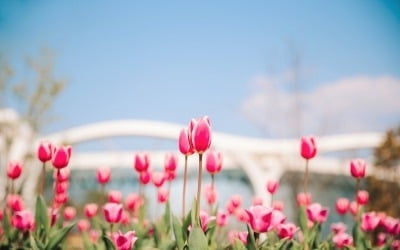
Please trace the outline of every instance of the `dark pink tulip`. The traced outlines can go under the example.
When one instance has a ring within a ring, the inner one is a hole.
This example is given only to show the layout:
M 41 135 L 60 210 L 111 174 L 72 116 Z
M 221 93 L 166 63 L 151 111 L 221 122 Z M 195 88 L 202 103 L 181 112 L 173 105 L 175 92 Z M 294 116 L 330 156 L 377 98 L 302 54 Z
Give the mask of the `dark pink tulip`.
M 306 194 L 302 192 L 297 195 L 297 202 L 299 206 L 307 206 L 311 204 L 311 195 L 308 193 Z
M 76 209 L 73 207 L 69 206 L 64 209 L 63 216 L 66 221 L 69 221 L 75 218 L 76 214 Z
M 24 203 L 22 199 L 19 195 L 9 194 L 7 197 L 7 207 L 13 211 L 13 212 L 22 211 L 24 208 Z
M 205 117 L 196 119 L 192 119 L 189 125 L 189 138 L 191 139 L 191 143 L 195 151 L 200 154 L 204 153 L 204 152 L 210 148 L 212 135 L 211 130 L 209 118 L 206 115 Z
M 58 205 L 59 206 L 66 203 L 68 199 L 68 193 L 66 192 L 62 193 L 56 193 L 55 196 L 54 201 L 55 199 L 56 205 Z
M 243 244 L 247 244 L 247 240 L 248 232 L 246 231 L 240 232 L 234 231 L 230 231 L 228 235 L 230 243 L 233 245 L 235 243 L 235 239 L 236 239 L 240 240 Z
M 350 202 L 348 199 L 344 198 L 339 198 L 338 200 L 337 198 L 336 205 L 336 210 L 338 214 L 343 215 L 347 213 L 345 212 L 347 212 L 349 208 Z
M 369 195 L 368 191 L 364 190 L 359 190 L 357 193 L 357 200 L 358 204 L 363 205 L 367 204 L 369 199 Z
M 3 210 L 0 210 L 0 221 L 2 221 L 3 217 L 4 213 L 3 215 Z
M 368 212 L 370 213 L 366 213 L 362 214 L 361 221 L 361 229 L 366 232 L 373 231 L 378 225 L 380 221 L 380 219 L 375 212 Z
M 400 250 L 400 240 L 394 240 L 391 245 L 391 249 L 394 250 Z
M 298 228 L 295 224 L 291 223 L 287 223 L 283 224 L 280 224 L 278 227 L 278 234 L 279 238 L 284 239 L 289 239 L 289 240 L 293 238 L 293 237 L 297 230 L 298 232 Z
M 121 203 L 122 195 L 120 191 L 116 190 L 111 190 L 110 192 L 109 190 L 108 197 L 108 202 L 113 203 Z
M 274 200 L 272 203 L 272 208 L 275 210 L 283 211 L 284 207 L 284 203 L 282 201 L 278 200 Z
M 29 210 L 23 210 L 15 213 L 12 218 L 12 222 L 13 226 L 19 230 L 24 231 L 28 231 L 33 229 L 34 227 L 34 218 L 32 214 Z
M 215 174 L 221 171 L 222 170 L 223 158 L 222 153 L 213 151 L 208 151 L 206 154 L 206 167 L 207 171 L 211 174 Z
M 117 223 L 121 220 L 123 208 L 121 204 L 113 203 L 106 203 L 103 207 L 104 214 L 105 218 L 108 223 Z
M 100 167 L 102 168 L 98 168 L 96 172 L 96 177 L 99 184 L 103 185 L 107 184 L 110 180 L 111 176 L 111 172 L 110 168 L 106 167 Z
M 190 141 L 189 135 L 187 131 L 187 129 L 183 129 L 180 131 L 179 140 L 179 149 L 182 154 L 187 156 L 193 154 L 194 152 L 193 146 L 192 145 Z
M 245 223 L 249 223 L 250 218 L 249 217 L 249 216 L 245 210 L 240 208 L 236 210 L 236 217 L 238 221 Z
M 395 236 L 396 234 L 397 236 L 400 232 L 400 220 L 398 219 L 393 218 L 393 217 L 388 216 L 383 219 L 383 223 L 382 223 L 385 230 L 388 233 Z
M 207 185 L 205 188 L 205 190 L 204 194 L 208 204 L 211 205 L 215 203 L 217 198 L 216 190 L 211 185 Z
M 340 233 L 344 233 L 345 232 L 347 228 L 346 224 L 342 223 L 343 222 L 339 222 L 337 223 L 332 223 L 330 229 L 331 227 L 331 230 L 335 235 Z
M 151 178 L 152 176 L 152 181 L 155 186 L 157 187 L 161 187 L 164 183 L 166 179 L 165 174 L 164 172 L 153 172 Z
M 328 216 L 328 208 L 322 207 L 321 204 L 317 203 L 315 203 L 308 206 L 306 212 L 307 210 L 307 215 L 309 220 L 315 223 L 321 223 L 325 222 Z
M 218 210 L 216 220 L 216 225 L 220 227 L 224 227 L 227 223 L 228 216 L 227 213 L 226 213 L 222 210 Z
M 84 212 L 86 217 L 89 218 L 93 218 L 96 214 L 98 210 L 98 205 L 94 203 L 89 203 L 84 206 Z
M 176 177 L 176 171 L 165 171 L 167 172 L 163 172 L 165 173 L 165 177 L 167 181 L 171 181 L 175 179 Z
M 85 232 L 89 230 L 90 229 L 90 225 L 89 221 L 85 219 L 82 219 L 78 221 L 77 225 L 79 232 Z
M 55 182 L 54 185 L 54 189 L 55 193 L 65 193 L 68 189 L 69 184 L 68 181 L 63 181 L 65 182 Z
M 278 187 L 279 183 L 275 180 L 269 180 L 267 183 L 267 190 L 270 194 L 274 194 L 276 191 Z
M 53 179 L 58 182 L 63 182 L 68 181 L 70 176 L 70 172 L 69 168 L 63 168 L 61 169 L 57 170 L 59 171 L 54 171 Z
M 22 171 L 22 163 L 20 162 L 16 162 L 12 161 L 8 163 L 7 168 L 7 174 L 8 178 L 12 179 L 13 180 L 17 179 L 21 175 Z
M 146 153 L 137 153 L 135 156 L 134 163 L 134 167 L 137 172 L 140 172 L 147 171 L 150 165 L 150 159 L 148 154 Z
M 164 164 L 164 168 L 166 172 L 174 172 L 176 169 L 178 165 L 178 158 L 175 154 L 171 153 L 167 153 L 165 156 Z
M 366 169 L 366 162 L 362 159 L 355 159 L 350 162 L 350 166 L 351 174 L 354 178 L 358 179 L 363 178 L 365 177 Z
M 314 158 L 317 152 L 317 148 L 316 146 L 315 139 L 313 136 L 309 136 L 307 137 L 302 137 L 301 140 L 300 147 L 301 155 L 304 159 L 308 160 Z
M 249 216 L 250 225 L 253 231 L 259 233 L 267 232 L 270 226 L 272 218 L 272 209 L 262 206 L 253 206 L 246 210 Z
M 204 211 L 200 211 L 200 225 L 204 233 L 205 232 L 206 232 L 208 224 L 212 221 L 215 220 L 215 216 L 209 216 L 208 213 Z
M 158 187 L 157 194 L 157 201 L 160 203 L 164 203 L 168 200 L 169 194 L 169 193 L 168 189 L 166 189 L 162 187 L 160 187 L 159 189 Z
M 231 202 L 228 202 L 226 207 L 226 211 L 227 211 L 229 215 L 231 215 L 235 213 L 237 209 L 237 207 L 234 207 Z
M 52 156 L 52 144 L 49 142 L 41 142 L 39 146 L 37 152 L 37 156 L 40 161 L 44 163 L 50 160 L 51 160 Z
M 259 205 L 263 205 L 263 201 L 262 197 L 258 196 L 254 196 L 252 201 L 252 205 L 254 206 Z
M 124 234 L 123 234 L 119 231 L 114 238 L 114 242 L 116 246 L 117 250 L 131 250 L 134 243 L 136 242 L 137 238 L 136 236 L 135 238 L 135 233 L 134 231 L 130 231 Z
M 342 248 L 347 246 L 351 246 L 353 244 L 353 240 L 352 236 L 351 236 L 346 233 L 339 233 L 334 236 L 332 240 L 336 247 L 338 248 Z
M 66 167 L 69 163 L 72 151 L 72 147 L 70 146 L 54 146 L 53 149 L 52 160 L 52 164 L 55 168 L 60 169 Z
M 151 175 L 149 171 L 143 171 L 139 173 L 139 181 L 142 185 L 146 185 L 150 182 L 151 178 Z

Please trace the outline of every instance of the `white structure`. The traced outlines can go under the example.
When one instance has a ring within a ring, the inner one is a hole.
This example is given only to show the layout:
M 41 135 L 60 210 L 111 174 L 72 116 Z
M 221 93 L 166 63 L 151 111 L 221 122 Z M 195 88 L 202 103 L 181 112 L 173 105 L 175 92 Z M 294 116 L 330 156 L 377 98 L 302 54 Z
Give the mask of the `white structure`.
M 215 150 L 221 151 L 224 155 L 224 168 L 242 168 L 249 178 L 256 195 L 265 194 L 265 184 L 268 179 L 279 179 L 285 171 L 292 170 L 303 171 L 304 162 L 299 156 L 299 139 L 285 140 L 262 139 L 230 135 L 214 131 L 212 146 Z M 101 122 L 70 129 L 53 134 L 38 137 L 31 143 L 34 134 L 25 123 L 21 122 L 16 114 L 8 110 L 9 115 L 7 116 L 0 112 L 0 124 L 9 123 L 17 129 L 11 150 L 5 158 L 2 154 L 2 166 L 5 166 L 4 158 L 11 160 L 23 159 L 28 153 L 35 152 L 40 141 L 48 140 L 54 143 L 67 143 L 72 145 L 105 138 L 118 137 L 150 137 L 176 141 L 180 130 L 184 125 L 142 120 L 125 120 Z M 363 134 L 355 134 L 318 137 L 317 141 L 319 154 L 332 152 L 376 148 L 381 142 L 383 133 L 365 133 Z M 73 152 L 70 165 L 76 168 L 96 168 L 103 165 L 113 167 L 132 166 L 134 152 L 97 152 L 93 153 Z M 347 161 L 319 156 L 311 162 L 310 171 L 314 172 L 336 174 L 348 174 L 348 166 Z M 24 171 L 28 172 L 24 186 L 24 195 L 27 199 L 34 197 L 34 192 L 41 169 L 38 161 L 32 161 Z M 164 152 L 150 152 L 154 166 L 162 166 Z M 1 167 L 0 197 L 4 197 L 5 177 L 4 167 Z M 197 159 L 190 157 L 189 167 L 197 167 Z M 0 151 L 4 145 L 4 136 L 0 136 Z M 367 173 L 374 173 L 371 167 Z M 319 165 L 318 169 L 312 165 Z M 28 149 L 27 145 L 33 146 Z

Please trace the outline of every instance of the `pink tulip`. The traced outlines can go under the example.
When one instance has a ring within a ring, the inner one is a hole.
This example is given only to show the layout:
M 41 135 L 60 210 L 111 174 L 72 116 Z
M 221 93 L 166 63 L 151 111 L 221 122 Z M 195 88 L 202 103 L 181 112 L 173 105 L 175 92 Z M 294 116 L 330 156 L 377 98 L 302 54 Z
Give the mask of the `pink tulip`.
M 128 210 L 133 212 L 137 211 L 137 210 L 142 204 L 143 203 L 141 198 L 139 194 L 134 193 L 129 195 L 128 195 L 126 199 L 125 200 L 125 205 Z
M 238 221 L 245 223 L 249 223 L 250 218 L 246 211 L 243 209 L 240 208 L 236 210 L 236 217 Z
M 205 188 L 205 193 L 204 191 L 205 197 L 206 199 L 208 204 L 211 205 L 215 203 L 217 198 L 216 190 L 211 185 L 207 185 Z
M 315 223 L 321 223 L 325 222 L 328 216 L 328 208 L 322 207 L 321 204 L 317 203 L 316 203 L 309 205 L 307 208 L 307 215 L 309 220 Z
M 189 137 L 191 140 L 191 144 L 196 152 L 200 154 L 201 154 L 210 148 L 212 135 L 211 130 L 209 118 L 205 116 L 206 117 L 196 119 L 192 119 L 189 125 Z
M 178 165 L 178 158 L 175 154 L 171 153 L 167 153 L 165 156 L 164 164 L 164 168 L 166 172 L 174 172 L 176 169 Z
M 128 212 L 124 210 L 123 211 L 121 217 L 120 223 L 125 226 L 126 226 L 130 224 L 130 217 Z
M 3 210 L 0 210 L 0 221 L 2 221 L 3 217 L 4 213 L 3 215 Z
M 57 193 L 56 192 L 55 197 L 54 199 L 57 204 L 57 205 L 61 205 L 66 203 L 68 199 L 68 193 L 66 192 L 62 193 Z
M 135 233 L 134 231 L 130 231 L 124 234 L 123 234 L 119 231 L 114 239 L 114 242 L 116 246 L 117 250 L 131 250 L 134 243 L 136 242 L 137 238 L 136 236 L 135 238 Z
M 12 161 L 8 163 L 7 168 L 7 174 L 8 178 L 12 179 L 13 180 L 17 179 L 21 175 L 22 171 L 22 163 L 20 162 L 14 162 Z
M 274 200 L 272 203 L 272 208 L 275 210 L 283 211 L 284 207 L 284 203 L 282 201 L 278 200 Z
M 72 147 L 70 146 L 65 146 L 67 147 L 61 146 L 54 146 L 53 149 L 52 160 L 52 164 L 55 168 L 60 169 L 65 167 L 68 165 L 71 155 L 72 151 Z
M 380 247 L 384 245 L 385 245 L 386 241 L 386 237 L 387 238 L 385 233 L 380 232 L 379 234 L 378 232 L 376 243 L 378 247 Z
M 331 227 L 331 230 L 335 235 L 340 233 L 344 233 L 345 232 L 347 228 L 346 224 L 342 223 L 343 222 L 339 222 L 337 223 L 332 223 L 330 229 Z
M 37 152 L 37 156 L 40 161 L 44 163 L 50 160 L 51 160 L 52 156 L 52 152 L 53 148 L 52 144 L 49 142 L 41 142 L 39 146 Z
M 250 219 L 250 225 L 254 232 L 260 233 L 267 232 L 271 223 L 272 217 L 272 209 L 262 206 L 253 206 L 246 210 L 247 214 L 248 213 Z
M 85 219 L 82 219 L 78 221 L 77 225 L 79 232 L 85 232 L 89 230 L 90 229 L 90 225 L 89 221 Z
M 377 227 L 380 221 L 380 219 L 375 212 L 368 212 L 370 213 L 366 213 L 362 214 L 361 221 L 361 228 L 362 230 L 367 232 L 372 231 Z
M 159 189 L 158 187 L 157 194 L 157 201 L 160 203 L 164 203 L 168 200 L 169 194 L 169 193 L 168 189 L 161 187 Z
M 363 205 L 367 204 L 369 199 L 369 195 L 368 191 L 364 190 L 359 190 L 357 193 L 357 200 L 358 204 Z
M 70 176 L 70 172 L 69 168 L 63 168 L 61 169 L 57 170 L 59 171 L 54 171 L 53 179 L 58 182 L 63 182 L 68 181 Z
M 273 210 L 272 212 L 272 216 L 270 225 L 268 231 L 271 230 L 278 230 L 280 225 L 284 223 L 286 219 L 286 217 L 281 211 L 277 210 Z
M 394 250 L 400 250 L 400 240 L 394 240 L 391 245 L 391 249 Z
M 211 174 L 216 174 L 221 171 L 223 162 L 223 158 L 222 153 L 213 151 L 208 151 L 206 155 L 206 167 L 207 171 Z
M 65 182 L 55 182 L 54 185 L 54 189 L 55 193 L 65 193 L 68 189 L 69 184 L 68 181 L 63 181 Z
M 395 236 L 396 234 L 397 236 L 400 232 L 400 220 L 398 219 L 393 218 L 393 217 L 388 216 L 384 218 L 382 223 L 385 230 L 388 233 Z M 380 221 L 382 221 L 381 219 Z
M 228 214 L 221 210 L 218 210 L 216 220 L 216 225 L 220 227 L 224 227 L 227 224 Z
M 19 230 L 24 231 L 28 231 L 33 229 L 34 227 L 34 218 L 32 214 L 29 210 L 23 210 L 15 213 L 12 218 L 12 225 Z
M 241 196 L 236 194 L 237 195 L 232 195 L 230 199 L 230 201 L 233 207 L 237 208 L 241 206 L 242 202 L 242 198 Z
M 104 214 L 105 218 L 108 223 L 117 223 L 121 220 L 122 214 L 123 209 L 121 204 L 113 203 L 106 203 L 103 207 Z
M 148 154 L 146 153 L 137 153 L 135 156 L 134 163 L 134 167 L 137 172 L 140 172 L 147 171 L 150 165 L 150 159 Z
M 24 203 L 22 199 L 19 195 L 9 194 L 7 197 L 7 207 L 13 211 L 13 212 L 22 211 L 24 208 Z
M 111 190 L 110 192 L 109 190 L 108 197 L 108 202 L 113 203 L 121 203 L 122 195 L 120 191 L 116 190 Z
M 200 225 L 204 233 L 205 232 L 206 232 L 208 224 L 212 221 L 215 220 L 215 216 L 209 216 L 208 213 L 204 211 L 200 211 Z
M 350 203 L 349 210 L 353 216 L 356 216 L 359 210 L 359 206 L 356 201 L 353 201 Z
M 279 238 L 284 239 L 289 239 L 289 240 L 293 238 L 293 237 L 297 230 L 298 232 L 298 228 L 295 224 L 291 223 L 287 223 L 283 224 L 280 224 L 278 227 L 278 234 Z
M 175 179 L 176 177 L 176 171 L 168 171 L 164 172 L 165 174 L 166 181 L 171 181 Z
M 272 196 L 275 193 L 278 187 L 279 183 L 275 180 L 269 180 L 267 183 L 267 190 Z
M 351 174 L 353 177 L 358 179 L 363 178 L 365 177 L 366 169 L 366 162 L 362 159 L 355 159 L 350 162 L 350 166 Z
M 64 209 L 63 216 L 66 221 L 69 221 L 75 218 L 76 214 L 76 209 L 73 207 L 69 206 Z
M 336 205 L 336 210 L 338 214 L 343 215 L 347 213 L 345 212 L 347 212 L 349 208 L 350 202 L 348 199 L 344 198 L 339 198 L 338 200 L 337 198 Z
M 139 173 L 139 181 L 142 185 L 146 185 L 150 182 L 151 178 L 151 176 L 150 172 L 146 171 L 143 171 Z
M 193 154 L 194 152 L 194 150 L 192 145 L 190 141 L 189 135 L 187 131 L 187 129 L 183 129 L 180 131 L 179 140 L 179 149 L 182 154 L 187 156 Z
M 247 231 L 239 232 L 234 231 L 230 231 L 228 235 L 229 235 L 229 240 L 232 245 L 235 243 L 235 239 L 236 239 L 240 240 L 243 244 L 247 244 L 247 239 L 248 233 Z
M 252 205 L 254 206 L 259 205 L 263 205 L 263 201 L 262 197 L 258 196 L 254 196 L 252 201 Z
M 94 203 L 89 203 L 84 206 L 84 212 L 87 218 L 93 218 L 96 214 L 98 210 L 98 205 Z
M 308 193 L 306 194 L 302 192 L 297 195 L 297 202 L 299 206 L 307 206 L 311 204 L 311 195 Z
M 317 148 L 316 146 L 315 139 L 313 136 L 309 136 L 307 137 L 302 137 L 301 140 L 300 147 L 301 155 L 304 159 L 308 160 L 314 158 L 317 152 Z
M 153 172 L 152 175 L 152 181 L 153 183 L 157 188 L 162 186 L 164 184 L 166 177 L 165 179 L 165 175 L 164 172 Z
M 332 240 L 336 247 L 338 248 L 342 248 L 347 246 L 351 246 L 353 244 L 353 240 L 352 236 L 351 236 L 346 233 L 340 233 L 335 235 L 334 235 Z
M 102 168 L 98 168 L 96 174 L 97 182 L 102 185 L 103 185 L 107 184 L 110 180 L 111 176 L 111 172 L 110 168 L 106 167 L 100 167 Z
M 91 242 L 94 244 L 98 242 L 99 234 L 99 232 L 95 230 L 90 230 L 89 233 L 89 237 Z

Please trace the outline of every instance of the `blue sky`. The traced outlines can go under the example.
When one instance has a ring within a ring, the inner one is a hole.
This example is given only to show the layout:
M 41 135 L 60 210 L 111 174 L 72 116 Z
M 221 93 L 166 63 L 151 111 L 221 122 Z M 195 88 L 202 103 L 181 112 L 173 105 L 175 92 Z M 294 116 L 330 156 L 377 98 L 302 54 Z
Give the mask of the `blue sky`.
M 301 55 L 303 77 L 300 82 L 302 132 L 315 134 L 382 130 L 400 122 L 400 102 L 397 97 L 400 91 L 400 5 L 398 1 L 250 1 L 73 1 L 0 1 L 0 51 L 22 72 L 20 64 L 24 55 L 35 55 L 43 45 L 57 52 L 56 75 L 68 79 L 68 86 L 55 104 L 54 112 L 62 118 L 46 128 L 48 132 L 93 122 L 114 119 L 149 119 L 185 123 L 192 117 L 209 114 L 216 130 L 244 135 L 273 137 L 290 136 L 293 105 L 289 105 L 295 93 L 290 90 L 290 64 L 290 48 L 296 48 Z M 329 98 L 329 109 L 321 108 Z M 273 99 L 280 95 L 279 104 Z

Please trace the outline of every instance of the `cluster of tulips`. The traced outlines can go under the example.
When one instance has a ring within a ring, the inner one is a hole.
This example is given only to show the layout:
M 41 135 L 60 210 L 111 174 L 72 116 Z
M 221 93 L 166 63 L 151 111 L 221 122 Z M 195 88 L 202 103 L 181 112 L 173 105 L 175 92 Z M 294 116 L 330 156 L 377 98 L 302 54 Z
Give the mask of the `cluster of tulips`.
M 308 189 L 309 162 L 317 155 L 317 148 L 314 136 L 302 137 L 300 143 L 300 155 L 305 161 L 305 169 L 303 190 L 297 194 L 298 212 L 298 223 L 290 222 L 284 213 L 284 202 L 273 198 L 280 184 L 277 180 L 266 180 L 266 194 L 272 197 L 270 204 L 264 204 L 263 197 L 254 196 L 250 207 L 243 207 L 242 197 L 234 193 L 226 204 L 219 204 L 217 196 L 217 184 L 214 177 L 222 170 L 223 158 L 221 153 L 210 149 L 212 140 L 212 131 L 208 117 L 191 120 L 187 128 L 181 130 L 178 141 L 179 150 L 184 159 L 181 210 L 179 215 L 171 213 L 170 202 L 169 198 L 171 183 L 176 179 L 179 163 L 179 156 L 172 153 L 165 154 L 164 167 L 162 171 L 152 169 L 151 160 L 147 153 L 138 153 L 134 155 L 133 168 L 137 175 L 139 188 L 124 198 L 119 190 L 107 190 L 106 186 L 111 180 L 111 168 L 100 167 L 95 174 L 103 197 L 95 203 L 85 204 L 82 211 L 85 218 L 77 218 L 77 209 L 68 205 L 69 160 L 71 156 L 71 147 L 57 146 L 44 142 L 38 148 L 37 157 L 44 165 L 34 213 L 24 207 L 24 202 L 14 189 L 14 180 L 20 177 L 23 169 L 22 164 L 17 162 L 9 162 L 7 172 L 9 180 L 5 208 L 0 210 L 0 218 L 2 222 L 0 229 L 0 249 L 22 248 L 35 249 L 61 249 L 65 243 L 65 239 L 73 228 L 79 232 L 84 249 L 116 249 L 120 250 L 137 249 L 311 249 L 400 249 L 400 220 L 385 214 L 371 211 L 367 213 L 365 206 L 368 202 L 369 194 L 366 190 L 360 190 L 360 183 L 367 173 L 365 160 L 355 159 L 349 163 L 349 172 L 355 180 L 354 201 L 341 197 L 336 200 L 336 212 L 343 217 L 350 212 L 354 221 L 351 232 L 342 221 L 330 224 L 331 233 L 322 236 L 321 229 L 329 215 L 329 209 L 319 203 L 312 201 L 312 196 Z M 187 169 L 188 158 L 198 156 L 198 172 L 197 193 L 190 209 L 186 209 Z M 42 197 L 47 161 L 54 167 L 53 199 L 47 205 Z M 145 189 L 148 184 L 154 184 L 158 205 L 164 209 L 164 213 L 151 219 Z M 203 166 L 211 177 L 211 183 L 202 188 Z M 206 201 L 202 207 L 201 200 Z

